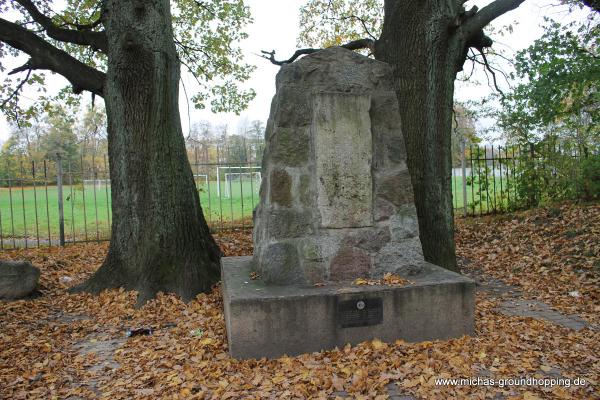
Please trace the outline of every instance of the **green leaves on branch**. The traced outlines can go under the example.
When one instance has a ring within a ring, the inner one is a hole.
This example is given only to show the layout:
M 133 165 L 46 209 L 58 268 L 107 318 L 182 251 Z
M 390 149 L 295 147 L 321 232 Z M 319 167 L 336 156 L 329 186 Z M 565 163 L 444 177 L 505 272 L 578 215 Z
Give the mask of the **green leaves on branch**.
M 204 108 L 209 104 L 214 112 L 231 111 L 238 113 L 245 108 L 255 95 L 253 89 L 244 89 L 239 83 L 248 80 L 254 67 L 245 62 L 239 43 L 248 37 L 244 30 L 252 21 L 249 9 L 242 0 L 171 0 L 175 42 L 183 72 L 188 71 L 194 76 L 196 84 L 189 93 L 196 108 Z M 0 104 L 5 103 L 2 110 L 8 118 L 26 124 L 29 117 L 50 107 L 51 102 L 73 103 L 76 96 L 63 91 L 57 96 L 45 94 L 36 103 L 26 102 L 26 107 L 17 100 L 24 91 L 28 94 L 35 90 L 43 92 L 48 72 L 41 71 L 29 73 L 26 67 L 22 72 L 9 76 L 0 86 Z M 102 22 L 102 0 L 68 0 L 61 2 L 49 0 L 40 0 L 33 3 L 41 13 L 50 18 L 57 28 L 86 32 L 100 32 L 104 30 Z M 15 1 L 0 0 L 0 10 L 8 16 L 21 15 L 11 20 L 30 30 L 47 42 L 60 49 L 87 65 L 101 71 L 106 71 L 107 60 L 104 52 L 91 46 L 68 43 L 51 38 L 39 23 L 34 22 L 29 12 Z M 7 44 L 0 42 L 0 72 L 16 68 L 14 57 L 22 54 Z M 27 83 L 20 84 L 27 75 Z M 21 89 L 15 94 L 17 88 Z
M 503 107 L 498 116 L 500 126 L 508 136 L 509 142 L 526 149 L 520 153 L 516 169 L 518 198 L 524 200 L 527 206 L 534 206 L 549 200 L 553 201 L 580 198 L 600 198 L 600 176 L 600 91 L 600 34 L 599 15 L 592 14 L 583 22 L 563 25 L 546 18 L 545 33 L 529 47 L 518 53 L 515 60 L 515 76 L 523 81 L 503 101 Z
M 526 81 L 514 89 L 505 101 L 501 121 L 505 129 L 522 136 L 526 133 L 562 130 L 576 131 L 598 137 L 598 128 L 600 121 L 600 93 L 598 89 L 600 82 L 600 28 L 597 16 L 592 16 L 586 23 L 562 25 L 548 19 L 544 35 L 528 48 L 518 53 L 515 62 L 516 76 Z
M 380 36 L 383 22 L 383 0 L 366 0 L 362 1 L 344 0 L 309 0 L 300 10 L 300 33 L 298 41 L 298 47 L 325 47 L 341 45 L 350 41 L 365 38 L 376 39 Z
M 229 0 L 225 1 L 215 0 L 204 1 L 190 0 L 177 0 L 172 2 L 173 26 L 177 48 L 184 70 L 188 70 L 196 79 L 198 86 L 192 100 L 196 108 L 203 109 L 209 101 L 213 112 L 241 112 L 254 97 L 255 93 L 252 89 L 244 90 L 237 84 L 249 79 L 254 67 L 245 63 L 238 43 L 248 37 L 244 30 L 245 26 L 252 22 L 249 9 L 242 0 Z

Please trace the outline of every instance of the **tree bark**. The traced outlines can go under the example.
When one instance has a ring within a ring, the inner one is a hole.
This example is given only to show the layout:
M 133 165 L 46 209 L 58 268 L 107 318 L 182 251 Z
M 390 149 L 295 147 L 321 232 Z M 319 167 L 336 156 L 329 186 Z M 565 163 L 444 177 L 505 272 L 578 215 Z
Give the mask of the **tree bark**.
M 220 251 L 210 233 L 202 212 L 190 165 L 187 158 L 178 109 L 178 94 L 180 67 L 173 39 L 169 0 L 108 0 L 103 17 L 108 40 L 108 66 L 104 94 L 107 115 L 113 220 L 111 241 L 107 257 L 100 269 L 78 289 L 95 293 L 107 288 L 121 287 L 139 291 L 138 305 L 142 304 L 160 291 L 175 293 L 185 301 L 191 300 L 200 292 L 207 291 L 220 277 Z
M 399 103 L 404 137 L 407 150 L 407 163 L 411 174 L 425 260 L 457 272 L 454 236 L 454 227 L 451 182 L 451 138 L 454 85 L 457 72 L 461 70 L 470 46 L 480 51 L 492 45 L 492 40 L 483 33 L 483 28 L 495 18 L 518 7 L 525 0 L 495 0 L 479 11 L 475 6 L 466 12 L 463 6 L 466 1 L 430 0 L 415 1 L 409 0 L 385 0 L 382 35 L 375 45 L 375 58 L 392 65 L 396 91 Z
M 426 260 L 451 270 L 457 270 L 455 251 L 452 196 L 451 187 L 451 135 L 454 83 L 465 44 L 460 35 L 453 33 L 449 28 L 458 13 L 450 4 L 456 3 L 434 0 L 422 1 L 400 0 L 386 0 L 382 35 L 375 45 L 375 58 L 392 65 L 395 86 L 400 108 L 403 133 L 407 150 L 407 163 L 411 173 L 423 249 Z

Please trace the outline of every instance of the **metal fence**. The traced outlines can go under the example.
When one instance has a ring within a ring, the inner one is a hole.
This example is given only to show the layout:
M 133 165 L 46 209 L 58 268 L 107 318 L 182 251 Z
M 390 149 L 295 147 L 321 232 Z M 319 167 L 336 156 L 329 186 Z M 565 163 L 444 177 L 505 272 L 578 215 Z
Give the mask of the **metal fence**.
M 0 249 L 109 240 L 111 225 L 110 183 L 107 156 L 89 155 L 36 162 L 23 159 L 4 160 L 0 174 Z M 452 170 L 453 203 L 457 215 L 477 215 L 507 211 L 518 208 L 534 206 L 553 196 L 572 198 L 582 195 L 580 162 L 589 154 L 569 147 L 540 148 L 532 145 L 527 147 L 479 146 L 463 146 L 459 163 Z M 231 228 L 252 227 L 252 212 L 258 202 L 262 168 L 255 160 L 246 162 L 229 162 L 216 149 L 215 156 L 202 156 L 198 151 L 190 152 L 190 159 L 201 203 L 207 222 L 213 231 Z
M 453 203 L 456 214 L 464 216 L 506 212 L 517 209 L 534 207 L 546 202 L 587 197 L 585 180 L 591 178 L 584 175 L 582 166 L 585 161 L 598 156 L 598 150 L 566 143 L 555 143 L 548 143 L 507 146 L 467 146 L 461 144 L 460 161 L 455 164 L 452 170 L 452 181 Z
M 35 246 L 106 240 L 110 237 L 111 216 L 110 205 L 110 184 L 107 157 L 93 155 L 84 161 L 84 157 L 71 157 L 65 160 L 58 156 L 52 160 L 35 161 L 7 159 L 3 168 L 4 176 L 0 176 L 0 249 Z
M 5 166 L 0 177 L 0 249 L 37 247 L 47 245 L 62 245 L 79 242 L 104 241 L 110 239 L 111 221 L 111 189 L 107 156 L 100 156 L 89 159 L 67 160 L 59 158 L 37 162 L 24 159 L 13 161 L 11 165 Z M 251 227 L 253 210 L 258 201 L 261 178 L 260 166 L 255 163 L 205 163 L 200 162 L 191 164 L 202 207 L 208 224 L 213 231 L 225 229 Z

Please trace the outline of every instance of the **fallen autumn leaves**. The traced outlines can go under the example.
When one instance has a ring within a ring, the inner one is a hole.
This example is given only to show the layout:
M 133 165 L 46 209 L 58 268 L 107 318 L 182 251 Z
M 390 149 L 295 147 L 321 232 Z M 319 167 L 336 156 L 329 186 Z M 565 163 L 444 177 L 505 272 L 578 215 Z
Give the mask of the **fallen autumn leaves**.
M 600 324 L 600 205 L 591 205 L 579 207 L 564 205 L 560 207 L 551 207 L 531 212 L 462 220 L 458 224 L 459 228 L 456 236 L 458 257 L 463 263 L 463 272 L 477 271 L 492 276 L 512 285 L 518 285 L 527 298 L 533 298 L 546 302 L 564 313 L 578 315 L 596 324 Z
M 354 398 L 387 398 L 386 383 L 397 382 L 400 392 L 427 399 L 466 398 L 492 398 L 496 393 L 511 398 L 596 399 L 600 388 L 599 278 L 600 260 L 600 205 L 582 206 L 566 206 L 500 217 L 459 221 L 457 234 L 458 252 L 468 273 L 494 276 L 520 288 L 526 297 L 543 300 L 560 311 L 580 315 L 590 323 L 590 328 L 574 331 L 541 320 L 503 315 L 496 308 L 500 299 L 481 292 L 477 297 L 476 336 L 449 340 L 411 344 L 400 341 L 389 344 L 376 340 L 337 350 L 272 360 L 234 360 L 228 356 L 219 287 L 186 305 L 172 296 L 162 295 L 139 310 L 134 309 L 134 293 L 116 290 L 105 292 L 97 297 L 82 294 L 72 295 L 66 292 L 67 287 L 81 281 L 98 267 L 104 257 L 106 245 L 93 244 L 3 252 L 2 258 L 30 260 L 41 269 L 42 296 L 36 299 L 0 304 L 0 398 L 109 398 L 113 399 L 198 398 L 334 398 L 336 392 L 346 391 Z M 565 378 L 585 378 L 589 383 L 585 387 L 495 386 L 435 386 L 435 377 L 457 378 L 468 377 L 515 378 L 529 376 L 547 376 L 555 371 Z M 249 232 L 237 231 L 232 234 L 216 235 L 227 256 L 252 252 Z M 125 338 L 126 328 L 152 326 L 153 335 Z M 580 297 L 569 295 L 576 290 Z

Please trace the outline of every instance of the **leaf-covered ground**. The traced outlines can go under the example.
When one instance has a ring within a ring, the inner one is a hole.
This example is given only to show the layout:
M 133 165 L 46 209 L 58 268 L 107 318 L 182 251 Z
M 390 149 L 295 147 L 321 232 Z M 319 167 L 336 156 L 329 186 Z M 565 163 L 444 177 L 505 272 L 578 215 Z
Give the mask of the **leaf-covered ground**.
M 386 344 L 376 340 L 336 350 L 274 360 L 233 360 L 228 355 L 219 287 L 186 305 L 172 296 L 161 296 L 140 309 L 134 309 L 134 293 L 113 290 L 96 297 L 83 294 L 68 294 L 66 289 L 90 275 L 100 264 L 106 251 L 106 243 L 3 252 L 0 256 L 5 259 L 28 259 L 41 268 L 42 296 L 35 299 L 0 303 L 0 399 L 95 398 L 126 399 L 158 399 L 211 398 L 218 399 L 269 398 L 277 399 L 333 398 L 346 392 L 351 398 L 388 398 L 388 383 L 397 384 L 400 393 L 424 399 L 507 398 L 600 399 L 600 320 L 600 205 L 565 206 L 509 215 L 458 221 L 457 241 L 459 258 L 466 273 L 478 278 L 495 278 L 519 288 L 524 297 L 543 301 L 561 312 L 580 316 L 590 324 L 587 328 L 577 331 L 537 319 L 504 315 L 497 308 L 503 297 L 483 291 L 477 293 L 476 335 L 470 337 L 413 344 L 400 341 Z M 587 379 L 586 386 L 435 386 L 435 378 L 478 378 L 558 377 Z M 227 256 L 252 252 L 249 232 L 238 231 L 217 236 Z M 125 337 L 126 329 L 152 326 L 152 335 Z
M 600 324 L 600 205 L 577 206 L 564 205 L 541 209 L 531 212 L 500 215 L 502 216 L 460 220 L 458 225 L 457 242 L 457 252 L 464 271 L 468 273 L 473 270 L 498 278 L 509 284 L 516 285 L 523 291 L 525 297 L 540 300 L 567 314 L 576 314 L 596 325 Z

